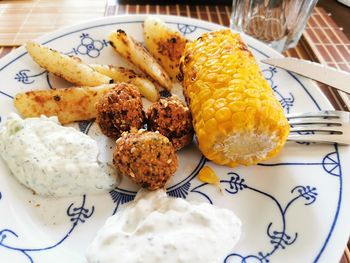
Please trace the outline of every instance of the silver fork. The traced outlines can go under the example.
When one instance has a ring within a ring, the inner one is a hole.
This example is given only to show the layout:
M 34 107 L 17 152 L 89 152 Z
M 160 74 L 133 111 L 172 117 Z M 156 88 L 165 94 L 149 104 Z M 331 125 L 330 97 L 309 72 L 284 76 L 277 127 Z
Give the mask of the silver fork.
M 347 145 L 350 144 L 350 112 L 340 111 L 321 111 L 317 112 L 297 113 L 287 114 L 288 121 L 291 127 L 290 132 L 288 139 L 290 141 L 310 142 L 327 143 L 335 143 Z

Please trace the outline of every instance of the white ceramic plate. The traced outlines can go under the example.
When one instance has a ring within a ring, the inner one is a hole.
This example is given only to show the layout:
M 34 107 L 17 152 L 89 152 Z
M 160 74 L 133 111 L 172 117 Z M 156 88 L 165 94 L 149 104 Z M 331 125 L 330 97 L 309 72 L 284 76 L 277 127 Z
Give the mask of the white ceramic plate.
M 168 193 L 173 196 L 212 203 L 218 206 L 233 209 L 243 222 L 243 234 L 238 244 L 226 258 L 224 262 L 338 262 L 348 240 L 350 216 L 350 181 L 349 148 L 335 145 L 320 145 L 289 143 L 277 157 L 257 166 L 230 168 L 217 166 L 205 160 L 197 149 L 194 144 L 180 151 L 180 167 L 168 185 Z M 127 202 L 133 199 L 137 188 L 125 180 L 117 189 L 103 195 L 56 199 L 48 199 L 37 196 L 16 181 L 2 160 L 0 162 L 0 262 L 83 262 L 85 250 L 107 217 L 118 211 Z M 87 62 L 126 65 L 111 49 L 106 40 L 108 32 L 121 28 L 142 42 L 142 23 L 145 17 L 141 15 L 110 17 L 92 21 L 60 30 L 42 37 L 37 41 L 68 54 L 77 55 Z M 10 112 L 15 111 L 12 102 L 13 96 L 18 92 L 36 89 L 67 86 L 67 83 L 47 73 L 33 62 L 22 46 L 0 61 L 0 115 L 2 122 Z M 326 99 L 311 82 L 282 70 L 261 65 L 265 76 L 270 83 L 286 112 L 314 111 L 332 108 Z M 180 17 L 164 16 L 160 18 L 193 40 L 202 33 L 220 28 L 220 26 L 206 22 Z M 196 174 L 204 164 L 212 166 L 221 177 L 222 194 L 215 187 L 201 183 L 196 178 Z M 110 158 L 109 146 L 113 143 L 101 135 L 95 124 L 91 122 L 83 122 L 75 127 L 97 139 L 106 159 Z M 244 37 L 257 59 L 280 55 L 265 45 L 249 37 Z

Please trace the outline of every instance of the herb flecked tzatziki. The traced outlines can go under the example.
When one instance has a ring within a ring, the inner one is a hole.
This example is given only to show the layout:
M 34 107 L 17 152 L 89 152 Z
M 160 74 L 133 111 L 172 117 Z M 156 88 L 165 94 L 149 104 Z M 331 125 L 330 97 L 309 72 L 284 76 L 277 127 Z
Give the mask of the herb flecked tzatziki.
M 140 190 L 135 199 L 123 209 L 107 219 L 106 223 L 98 233 L 87 251 L 86 258 L 89 263 L 156 263 L 160 262 L 175 263 L 186 262 L 210 263 L 223 262 L 226 256 L 230 253 L 240 237 L 241 231 L 241 222 L 231 210 L 219 208 L 207 203 L 190 203 L 183 199 L 168 197 L 164 190 L 152 191 Z
M 74 195 L 80 195 L 86 193 L 95 193 L 107 190 L 113 188 L 117 181 L 112 168 L 98 161 L 99 149 L 95 140 L 73 128 L 61 126 L 58 121 L 57 117 L 46 117 L 21 119 L 17 114 L 12 113 L 0 128 L 0 154 L 6 162 L 12 173 L 19 181 L 39 195 L 60 197 Z

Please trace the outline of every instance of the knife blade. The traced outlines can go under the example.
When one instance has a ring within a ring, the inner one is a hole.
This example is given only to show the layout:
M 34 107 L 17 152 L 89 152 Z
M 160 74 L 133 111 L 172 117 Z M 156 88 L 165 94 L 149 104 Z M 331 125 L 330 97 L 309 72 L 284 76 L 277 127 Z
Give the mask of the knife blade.
M 333 87 L 346 93 L 350 94 L 350 72 L 343 71 L 327 66 L 317 63 L 309 61 L 293 58 L 269 58 L 261 60 L 261 62 L 281 68 L 315 80 Z

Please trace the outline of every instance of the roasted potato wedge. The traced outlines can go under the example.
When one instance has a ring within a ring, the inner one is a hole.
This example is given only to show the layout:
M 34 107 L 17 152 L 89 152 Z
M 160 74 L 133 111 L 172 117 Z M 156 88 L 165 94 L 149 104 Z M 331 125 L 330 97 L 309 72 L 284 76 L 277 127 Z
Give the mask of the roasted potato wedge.
M 124 82 L 132 84 L 137 87 L 140 93 L 147 99 L 152 102 L 156 102 L 159 98 L 159 94 L 158 90 L 154 84 L 149 80 L 145 77 L 136 73 L 132 70 L 121 67 L 116 67 L 111 65 L 91 64 L 89 66 L 98 72 L 107 76 L 111 78 L 116 82 Z
M 132 63 L 145 73 L 149 75 L 153 79 L 158 82 L 161 86 L 169 90 L 171 89 L 172 85 L 171 81 L 168 75 L 165 71 L 145 48 L 138 42 L 131 37 L 127 35 L 124 31 L 120 29 L 116 31 L 111 33 L 108 38 L 112 47 L 113 47 L 115 51 Z
M 39 117 L 40 115 L 53 116 L 58 116 L 59 121 L 64 124 L 76 121 L 88 120 L 96 117 L 96 112 L 95 105 L 99 100 L 103 94 L 114 87 L 114 84 L 109 84 L 92 87 L 78 87 L 58 89 L 53 90 L 49 89 L 45 90 L 36 90 L 17 94 L 14 99 L 14 105 L 20 114 L 24 117 Z
M 72 83 L 79 86 L 97 86 L 103 84 L 107 84 L 112 83 L 112 79 L 106 76 L 95 71 L 87 65 L 82 62 L 80 58 L 65 55 L 55 50 L 51 49 L 33 41 L 29 41 L 26 45 L 26 49 L 36 63 L 50 72 L 58 76 L 63 78 Z
M 144 22 L 144 40 L 145 45 L 148 50 L 158 61 L 168 74 L 172 80 L 175 80 L 177 75 L 179 72 L 179 62 L 185 47 L 187 40 L 181 33 L 174 30 L 170 28 L 163 22 L 157 18 L 153 17 L 147 17 Z

